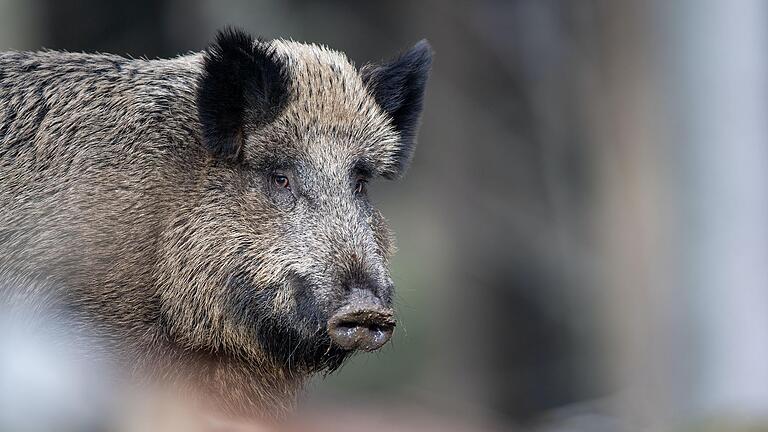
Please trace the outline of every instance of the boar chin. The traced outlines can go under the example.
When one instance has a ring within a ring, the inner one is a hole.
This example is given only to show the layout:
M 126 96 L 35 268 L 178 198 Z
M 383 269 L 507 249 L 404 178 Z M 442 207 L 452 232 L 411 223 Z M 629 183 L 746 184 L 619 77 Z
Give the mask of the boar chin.
M 298 285 L 306 288 L 306 284 L 272 285 L 259 289 L 243 272 L 231 279 L 229 286 L 230 292 L 236 293 L 231 302 L 232 311 L 239 317 L 240 325 L 255 330 L 255 339 L 260 349 L 276 363 L 291 371 L 317 372 L 332 371 L 340 367 L 350 352 L 334 344 L 326 331 L 327 318 L 314 299 L 306 295 L 296 296 L 296 291 L 307 291 L 307 289 L 297 289 Z M 292 291 L 296 300 L 296 305 L 288 310 L 276 311 L 273 307 L 276 298 L 287 289 Z

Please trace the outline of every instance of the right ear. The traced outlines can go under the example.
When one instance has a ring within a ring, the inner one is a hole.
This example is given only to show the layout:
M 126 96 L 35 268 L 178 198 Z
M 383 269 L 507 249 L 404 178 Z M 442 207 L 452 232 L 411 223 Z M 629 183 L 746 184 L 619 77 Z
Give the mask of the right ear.
M 218 33 L 215 41 L 204 51 L 203 70 L 198 83 L 197 97 L 198 113 L 202 128 L 204 144 L 214 157 L 230 160 L 236 160 L 240 157 L 246 136 L 246 126 L 259 126 L 274 120 L 284 107 L 289 92 L 287 75 L 283 64 L 268 43 L 255 39 L 241 30 L 233 29 L 224 29 Z
M 423 40 L 394 60 L 380 65 L 365 65 L 360 72 L 362 79 L 379 105 L 390 117 L 395 128 L 400 136 L 400 142 L 395 154 L 396 166 L 393 172 L 384 175 L 391 178 L 401 176 L 410 162 L 414 151 L 416 134 L 418 129 L 423 103 L 423 98 L 432 60 L 432 49 L 427 40 Z

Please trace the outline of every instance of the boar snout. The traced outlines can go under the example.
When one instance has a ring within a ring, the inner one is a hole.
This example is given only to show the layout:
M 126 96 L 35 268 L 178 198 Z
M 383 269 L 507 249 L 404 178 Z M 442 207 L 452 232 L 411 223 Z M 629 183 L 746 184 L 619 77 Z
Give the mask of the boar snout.
M 336 311 L 328 321 L 327 328 L 328 333 L 334 343 L 347 350 L 354 350 L 375 351 L 385 344 L 391 337 L 396 323 L 393 310 L 385 306 L 371 291 L 354 288 L 348 296 L 346 304 Z

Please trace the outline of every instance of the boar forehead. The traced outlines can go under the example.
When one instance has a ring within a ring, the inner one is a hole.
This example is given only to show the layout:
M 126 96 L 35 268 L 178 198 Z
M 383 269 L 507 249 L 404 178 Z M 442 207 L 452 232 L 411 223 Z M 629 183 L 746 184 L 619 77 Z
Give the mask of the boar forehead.
M 390 120 L 370 94 L 356 69 L 343 54 L 318 45 L 302 44 L 291 41 L 277 40 L 271 41 L 289 76 L 290 90 L 289 101 L 282 113 L 275 121 L 248 134 L 245 157 L 252 165 L 277 164 L 289 165 L 295 160 L 305 160 L 323 169 L 327 169 L 333 166 L 343 166 L 348 169 L 360 162 L 371 168 L 374 175 L 392 168 L 396 165 L 395 154 L 399 137 Z

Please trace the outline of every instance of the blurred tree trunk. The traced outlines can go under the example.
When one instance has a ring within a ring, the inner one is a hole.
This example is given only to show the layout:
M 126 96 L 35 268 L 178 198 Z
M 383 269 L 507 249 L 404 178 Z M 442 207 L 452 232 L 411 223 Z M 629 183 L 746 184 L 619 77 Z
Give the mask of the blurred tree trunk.
M 593 98 L 584 98 L 593 125 L 595 153 L 599 159 L 601 204 L 594 221 L 603 245 L 602 255 L 604 331 L 611 348 L 608 352 L 610 368 L 606 370 L 619 391 L 614 399 L 616 411 L 625 425 L 637 425 L 648 430 L 664 430 L 665 421 L 679 408 L 681 379 L 669 362 L 676 357 L 679 341 L 686 339 L 675 333 L 680 317 L 687 312 L 678 308 L 671 279 L 671 215 L 667 214 L 671 201 L 668 195 L 669 175 L 659 115 L 661 106 L 653 71 L 653 59 L 648 38 L 650 8 L 648 3 L 628 1 L 604 1 L 603 29 L 600 38 L 602 51 L 600 68 L 594 82 Z
M 681 168 L 675 178 L 681 191 L 677 228 L 682 260 L 677 282 L 691 311 L 691 326 L 696 348 L 689 353 L 688 365 L 692 370 L 693 384 L 686 388 L 692 417 L 721 421 L 736 418 L 749 422 L 761 419 L 763 427 L 768 426 L 768 54 L 768 6 L 762 0 L 702 1 L 686 0 L 673 3 L 657 1 L 658 21 L 668 42 L 662 49 L 665 83 L 666 106 L 670 107 L 669 156 Z
M 596 221 L 603 233 L 606 311 L 615 348 L 614 375 L 622 391 L 616 408 L 626 423 L 658 430 L 692 426 L 716 429 L 734 417 L 745 423 L 768 417 L 768 197 L 768 153 L 766 123 L 766 4 L 755 0 L 729 2 L 705 1 L 662 2 L 606 2 L 606 22 L 610 24 L 605 35 L 604 87 L 592 107 L 596 146 L 602 160 L 602 217 Z M 730 424 L 724 430 L 742 430 Z

